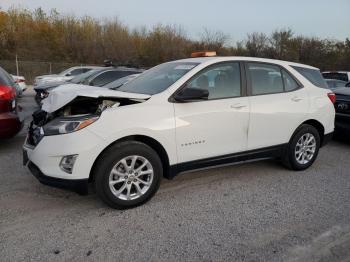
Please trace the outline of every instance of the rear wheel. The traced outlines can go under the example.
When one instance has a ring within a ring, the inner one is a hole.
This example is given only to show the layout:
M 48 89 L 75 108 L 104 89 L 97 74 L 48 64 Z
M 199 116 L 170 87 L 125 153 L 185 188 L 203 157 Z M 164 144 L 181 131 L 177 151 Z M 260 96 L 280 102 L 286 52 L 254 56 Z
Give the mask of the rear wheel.
M 142 204 L 147 201 L 155 194 L 159 187 L 163 172 L 162 168 L 162 164 L 156 152 L 148 146 L 142 143 L 134 141 L 129 141 L 116 144 L 104 152 L 96 164 L 95 175 L 95 182 L 96 192 L 105 203 L 114 208 L 121 209 L 134 207 Z
M 283 163 L 289 168 L 295 170 L 302 170 L 306 169 L 311 166 L 317 157 L 320 146 L 320 135 L 317 129 L 310 125 L 305 124 L 300 127 L 295 133 L 289 143 L 284 156 Z

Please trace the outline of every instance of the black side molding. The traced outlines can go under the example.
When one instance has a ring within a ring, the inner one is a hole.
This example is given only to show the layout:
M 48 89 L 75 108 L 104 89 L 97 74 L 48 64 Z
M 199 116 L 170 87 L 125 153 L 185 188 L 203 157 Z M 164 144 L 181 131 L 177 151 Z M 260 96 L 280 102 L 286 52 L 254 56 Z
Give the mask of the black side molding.
M 81 195 L 87 195 L 88 193 L 88 179 L 70 180 L 51 177 L 44 175 L 41 171 L 33 162 L 29 162 L 28 167 L 31 172 L 39 181 L 41 183 L 45 185 L 71 190 Z
M 269 147 L 253 150 L 231 154 L 215 157 L 197 160 L 192 161 L 178 164 L 171 166 L 170 167 L 169 177 L 170 179 L 182 172 L 198 169 L 228 164 L 257 159 L 280 158 L 283 154 L 285 149 L 288 144 L 283 144 L 275 146 Z

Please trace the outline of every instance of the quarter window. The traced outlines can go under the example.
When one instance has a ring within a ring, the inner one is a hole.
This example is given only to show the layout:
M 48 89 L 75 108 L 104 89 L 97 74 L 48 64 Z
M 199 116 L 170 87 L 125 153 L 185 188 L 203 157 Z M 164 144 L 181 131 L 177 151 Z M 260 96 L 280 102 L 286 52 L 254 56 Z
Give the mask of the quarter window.
M 208 90 L 209 94 L 208 99 L 218 99 L 223 98 L 236 97 L 241 96 L 241 88 L 240 67 L 238 61 L 233 63 L 220 64 L 212 66 L 200 73 L 192 80 L 188 83 L 186 88 L 199 88 Z
M 266 64 L 258 63 L 247 63 L 248 74 L 250 75 L 252 92 L 252 95 L 258 95 L 267 94 L 280 93 L 284 91 L 283 81 L 281 71 L 279 66 L 270 65 Z
M 323 88 L 328 88 L 327 84 L 326 83 L 319 70 L 318 69 L 304 68 L 305 67 L 292 66 L 292 68 L 293 68 L 299 73 L 313 84 L 318 87 Z
M 282 70 L 283 79 L 285 91 L 287 92 L 295 90 L 299 88 L 299 85 L 293 78 L 286 70 Z

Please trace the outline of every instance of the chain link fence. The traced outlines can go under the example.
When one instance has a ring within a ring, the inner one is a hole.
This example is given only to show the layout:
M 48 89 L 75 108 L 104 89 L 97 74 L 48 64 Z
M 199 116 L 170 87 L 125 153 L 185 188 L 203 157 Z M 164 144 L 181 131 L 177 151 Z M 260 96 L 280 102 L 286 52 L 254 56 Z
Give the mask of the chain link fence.
M 26 61 L 18 61 L 18 74 L 25 77 L 27 84 L 32 84 L 36 76 L 48 74 L 54 74 L 59 73 L 63 71 L 68 68 L 75 66 L 81 66 L 86 64 L 73 63 L 57 62 L 48 62 Z M 4 69 L 11 74 L 17 75 L 17 71 L 16 60 L 0 60 L 0 66 Z

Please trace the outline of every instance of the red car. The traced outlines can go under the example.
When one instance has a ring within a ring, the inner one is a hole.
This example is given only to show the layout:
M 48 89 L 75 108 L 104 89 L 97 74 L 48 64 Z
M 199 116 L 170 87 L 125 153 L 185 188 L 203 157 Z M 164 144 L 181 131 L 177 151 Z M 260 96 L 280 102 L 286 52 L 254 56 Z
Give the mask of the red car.
M 23 125 L 23 120 L 19 117 L 17 108 L 16 91 L 16 84 L 11 77 L 5 70 L 0 67 L 0 139 L 5 138 L 9 138 L 15 135 L 22 129 Z

